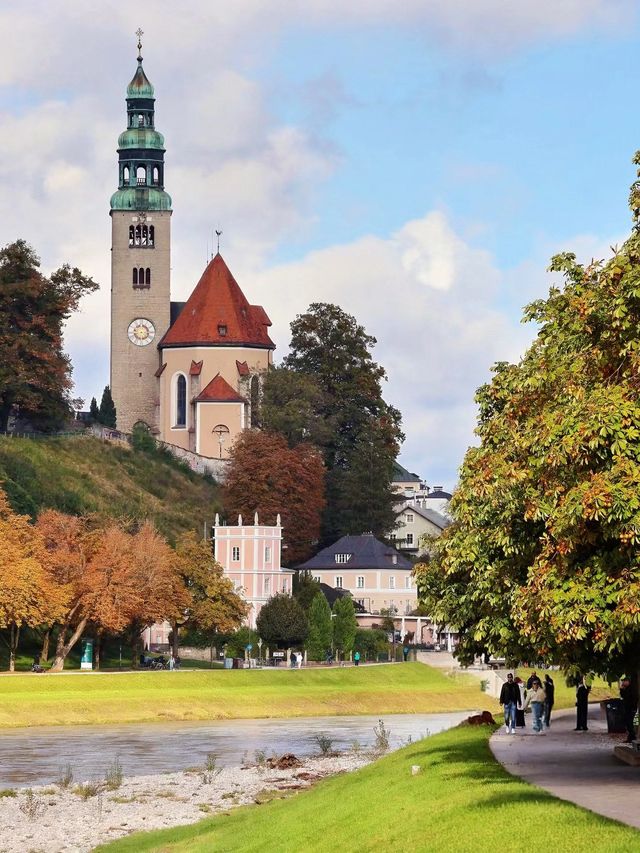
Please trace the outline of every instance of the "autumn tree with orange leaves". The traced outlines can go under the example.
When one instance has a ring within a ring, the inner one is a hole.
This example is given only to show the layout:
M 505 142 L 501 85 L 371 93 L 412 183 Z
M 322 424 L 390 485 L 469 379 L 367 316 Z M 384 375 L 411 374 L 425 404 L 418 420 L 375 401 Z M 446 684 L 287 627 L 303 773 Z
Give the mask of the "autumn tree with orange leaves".
M 290 448 L 285 437 L 279 433 L 247 430 L 242 433 L 233 446 L 227 479 L 224 490 L 224 506 L 228 517 L 242 516 L 248 521 L 252 521 L 256 512 L 262 523 L 273 525 L 280 513 L 283 530 L 283 540 L 287 549 L 286 561 L 291 564 L 301 562 L 312 554 L 318 542 L 325 499 L 324 483 L 325 471 L 320 451 L 310 444 L 300 444 Z
M 44 542 L 27 517 L 13 513 L 4 493 L 0 488 L 0 588 L 0 628 L 9 629 L 9 669 L 13 672 L 21 627 L 25 625 L 33 627 L 57 619 L 64 609 L 66 602 L 65 590 L 53 584 L 43 565 L 45 554 Z

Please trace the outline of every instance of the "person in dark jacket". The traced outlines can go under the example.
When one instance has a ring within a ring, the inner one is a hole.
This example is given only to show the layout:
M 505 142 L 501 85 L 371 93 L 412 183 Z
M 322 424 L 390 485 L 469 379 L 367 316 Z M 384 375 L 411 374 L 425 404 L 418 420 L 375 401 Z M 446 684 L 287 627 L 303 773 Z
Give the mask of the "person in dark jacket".
M 636 732 L 634 724 L 635 717 L 638 707 L 638 696 L 637 691 L 633 689 L 633 685 L 631 680 L 625 676 L 620 683 L 620 695 L 623 705 L 625 723 L 627 730 L 627 743 L 632 743 L 636 738 Z
M 504 708 L 505 726 L 507 733 L 511 734 L 515 734 L 516 716 L 516 710 L 521 703 L 520 694 L 520 689 L 513 679 L 513 673 L 507 674 L 507 680 L 502 686 L 499 701 Z
M 546 673 L 544 687 L 546 695 L 544 713 L 544 724 L 546 728 L 550 728 L 550 719 L 551 713 L 554 703 L 554 695 L 555 689 L 554 682 L 550 675 Z
M 591 688 L 585 676 L 580 676 L 576 688 L 576 704 L 577 714 L 575 731 L 587 731 L 588 703 L 588 698 Z

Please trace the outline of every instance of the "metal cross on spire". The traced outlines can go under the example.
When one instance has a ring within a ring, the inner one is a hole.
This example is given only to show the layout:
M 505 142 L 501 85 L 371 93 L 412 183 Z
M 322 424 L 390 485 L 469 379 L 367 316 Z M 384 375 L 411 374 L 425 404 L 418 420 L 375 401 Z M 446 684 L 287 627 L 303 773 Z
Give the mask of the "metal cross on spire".
M 141 39 L 144 34 L 143 30 L 140 28 L 138 28 L 135 33 L 138 38 L 137 49 L 138 47 L 138 59 L 142 61 L 141 49 L 142 51 L 142 44 Z
M 216 230 L 215 232 L 217 236 L 217 251 L 219 255 L 220 243 L 220 237 L 223 233 L 222 230 Z

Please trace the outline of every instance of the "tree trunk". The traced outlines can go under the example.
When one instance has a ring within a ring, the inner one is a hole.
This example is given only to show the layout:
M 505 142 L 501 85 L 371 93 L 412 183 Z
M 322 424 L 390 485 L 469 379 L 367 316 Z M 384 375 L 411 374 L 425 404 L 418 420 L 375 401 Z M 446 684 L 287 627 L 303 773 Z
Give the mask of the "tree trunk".
M 51 628 L 48 628 L 44 635 L 41 653 L 40 658 L 41 664 L 44 665 L 48 660 L 49 648 L 51 632 Z
M 80 622 L 67 643 L 65 643 L 65 637 L 67 632 L 68 624 L 63 625 L 59 634 L 56 647 L 56 654 L 50 671 L 55 672 L 59 672 L 63 670 L 65 660 L 68 654 L 82 634 L 87 624 L 87 618 L 83 618 Z
M 15 672 L 15 658 L 19 639 L 20 627 L 13 622 L 10 627 L 10 643 L 9 666 L 9 672 Z
M 99 671 L 100 667 L 101 649 L 102 644 L 103 632 L 101 628 L 98 628 L 96 632 L 95 650 L 94 657 L 94 669 Z

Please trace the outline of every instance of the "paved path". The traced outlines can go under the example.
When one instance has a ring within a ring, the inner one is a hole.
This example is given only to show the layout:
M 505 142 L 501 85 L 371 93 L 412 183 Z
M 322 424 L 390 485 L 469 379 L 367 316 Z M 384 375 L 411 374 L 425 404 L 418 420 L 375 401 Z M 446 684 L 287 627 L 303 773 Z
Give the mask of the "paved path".
M 574 732 L 575 712 L 568 710 L 552 715 L 551 728 L 542 735 L 535 735 L 531 728 L 531 716 L 527 714 L 527 728 L 514 735 L 507 735 L 503 726 L 491 738 L 490 745 L 494 755 L 510 773 L 547 790 L 558 797 L 640 829 L 640 768 L 628 766 L 614 757 L 612 748 L 625 739 L 625 735 L 607 735 L 606 722 L 601 716 L 599 706 L 589 705 L 589 732 Z

